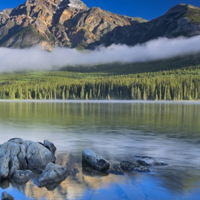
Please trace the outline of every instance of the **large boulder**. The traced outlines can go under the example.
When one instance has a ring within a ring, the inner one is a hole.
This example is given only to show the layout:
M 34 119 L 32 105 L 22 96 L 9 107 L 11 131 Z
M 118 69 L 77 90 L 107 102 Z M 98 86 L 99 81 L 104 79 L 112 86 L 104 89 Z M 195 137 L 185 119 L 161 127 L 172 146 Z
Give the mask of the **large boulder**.
M 17 156 L 20 152 L 20 148 L 19 145 L 13 142 L 6 142 L 0 146 L 0 158 L 1 162 L 0 167 L 0 179 L 2 179 L 11 178 L 11 177 L 16 170 L 20 168 L 20 164 Z
M 45 168 L 47 164 L 51 162 L 55 162 L 55 157 L 49 149 L 44 146 L 40 144 L 35 142 L 31 142 L 28 147 L 27 150 L 26 156 L 28 161 L 28 169 L 34 169 L 41 170 Z
M 1 196 L 1 200 L 14 200 L 14 199 L 11 195 L 4 191 Z
M 51 162 L 55 162 L 56 159 L 53 153 L 47 148 L 43 145 L 39 143 L 30 141 L 25 141 L 19 138 L 14 138 L 1 145 L 0 146 L 0 158 L 1 162 L 0 165 L 0 180 L 4 179 L 11 178 L 16 171 L 19 170 L 33 169 L 38 170 L 43 170 L 46 166 L 47 164 Z
M 94 169 L 98 171 L 103 171 L 101 172 L 108 171 L 110 167 L 110 164 L 102 157 L 93 152 L 91 149 L 85 148 L 82 153 L 82 161 L 83 165 L 88 165 Z
M 69 174 L 68 170 L 64 167 L 51 163 L 49 163 L 46 167 L 43 172 L 40 176 L 38 182 L 39 180 L 39 187 L 45 187 L 43 186 L 53 185 L 62 181 L 66 179 L 66 178 Z

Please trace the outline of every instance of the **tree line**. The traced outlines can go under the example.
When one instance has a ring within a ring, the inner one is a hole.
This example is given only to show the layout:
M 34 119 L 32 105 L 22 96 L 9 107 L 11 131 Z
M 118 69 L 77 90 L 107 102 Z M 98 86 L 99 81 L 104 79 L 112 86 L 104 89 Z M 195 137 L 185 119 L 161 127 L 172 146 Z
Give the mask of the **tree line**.
M 4 83 L 0 84 L 0 99 L 61 99 L 65 100 L 70 99 L 118 99 L 141 100 L 200 100 L 200 76 L 182 76 L 178 77 L 174 76 L 149 77 L 140 77 L 136 76 L 132 77 L 126 76 L 118 77 L 112 77 L 101 79 L 93 80 L 67 81 L 57 81 L 54 78 L 53 81 L 43 82 L 35 83 L 37 82 L 24 82 Z

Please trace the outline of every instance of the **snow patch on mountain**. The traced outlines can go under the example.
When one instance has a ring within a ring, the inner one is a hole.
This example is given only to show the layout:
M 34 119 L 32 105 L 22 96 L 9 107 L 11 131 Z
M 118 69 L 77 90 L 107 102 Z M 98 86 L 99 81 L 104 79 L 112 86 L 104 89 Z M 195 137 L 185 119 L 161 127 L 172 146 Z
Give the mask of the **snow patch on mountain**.
M 67 5 L 71 7 L 80 9 L 82 6 L 81 7 L 81 2 L 78 0 L 69 0 L 70 3 Z

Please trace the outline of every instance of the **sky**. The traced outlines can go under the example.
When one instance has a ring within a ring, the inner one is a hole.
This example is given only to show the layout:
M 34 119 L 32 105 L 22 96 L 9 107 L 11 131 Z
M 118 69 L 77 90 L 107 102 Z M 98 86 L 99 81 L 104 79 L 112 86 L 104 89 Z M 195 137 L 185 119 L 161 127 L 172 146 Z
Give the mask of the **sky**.
M 195 6 L 200 7 L 200 0 L 83 0 L 84 3 L 89 7 L 100 7 L 105 10 L 119 14 L 125 15 L 133 17 L 141 17 L 145 19 L 150 20 L 155 18 L 164 14 L 172 7 L 180 3 L 191 4 Z M 0 3 L 0 11 L 6 8 L 13 8 L 20 4 L 24 3 L 26 1 L 24 0 L 1 0 Z

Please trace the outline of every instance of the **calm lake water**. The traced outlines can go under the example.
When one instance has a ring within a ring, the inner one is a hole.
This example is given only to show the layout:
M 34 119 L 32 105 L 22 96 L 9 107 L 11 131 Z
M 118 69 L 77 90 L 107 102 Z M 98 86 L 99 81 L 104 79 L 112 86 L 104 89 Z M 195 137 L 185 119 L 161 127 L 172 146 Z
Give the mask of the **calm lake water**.
M 30 181 L 25 185 L 18 186 L 13 183 L 5 182 L 0 184 L 0 192 L 7 191 L 18 200 L 32 199 L 45 200 L 131 200 L 195 200 L 200 199 L 200 103 L 196 102 L 191 103 L 187 102 L 142 102 L 96 101 L 88 102 L 40 101 L 36 102 L 24 101 L 0 101 L 0 143 L 5 142 L 11 138 L 18 137 L 29 140 L 40 141 L 47 139 L 53 142 L 57 148 L 57 163 L 64 166 L 68 163 L 73 167 L 77 168 L 80 172 L 74 177 L 70 176 L 52 191 L 45 188 L 38 188 L 34 183 L 34 181 Z M 135 161 L 135 155 L 139 155 L 152 156 L 169 164 L 163 167 L 152 167 L 150 173 L 132 173 L 121 176 L 117 175 L 99 176 L 93 177 L 82 172 L 81 163 L 81 155 L 83 147 L 88 147 L 104 157 L 112 164 L 117 164 L 122 160 Z

